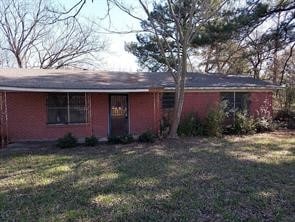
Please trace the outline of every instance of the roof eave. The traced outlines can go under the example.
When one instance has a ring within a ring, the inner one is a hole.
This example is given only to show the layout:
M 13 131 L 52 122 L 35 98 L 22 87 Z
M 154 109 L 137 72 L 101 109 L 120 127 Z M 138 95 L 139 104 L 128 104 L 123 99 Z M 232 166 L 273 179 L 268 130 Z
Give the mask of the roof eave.
M 175 87 L 153 88 L 133 88 L 111 89 L 87 89 L 83 88 L 79 89 L 69 89 L 63 88 L 65 89 L 57 88 L 38 88 L 22 87 L 0 86 L 0 91 L 24 92 L 78 92 L 101 93 L 120 93 L 143 92 L 153 92 L 170 91 L 174 91 Z M 193 92 L 194 91 L 272 91 L 285 88 L 286 87 L 278 86 L 269 86 L 267 87 L 185 87 L 185 90 Z
M 6 87 L 0 86 L 0 91 L 4 91 L 21 92 L 80 92 L 99 93 L 120 93 L 139 92 L 149 92 L 149 89 L 141 88 L 127 89 L 82 89 L 84 88 L 78 89 L 68 89 L 48 88 L 38 88 L 18 87 Z
M 270 86 L 264 87 L 258 86 L 255 86 L 251 87 L 185 87 L 185 90 L 188 91 L 272 91 L 280 89 L 282 89 L 285 87 L 277 86 Z M 175 90 L 175 87 L 166 87 L 165 86 L 164 91 L 168 91 Z

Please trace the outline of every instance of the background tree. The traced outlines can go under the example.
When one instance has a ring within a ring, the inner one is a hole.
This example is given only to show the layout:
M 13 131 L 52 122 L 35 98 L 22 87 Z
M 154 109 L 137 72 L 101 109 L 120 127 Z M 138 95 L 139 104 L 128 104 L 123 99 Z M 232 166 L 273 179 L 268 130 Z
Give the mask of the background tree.
M 249 6 L 243 9 L 225 12 L 221 19 L 222 22 L 216 23 L 212 23 L 205 28 L 204 35 L 216 37 L 220 39 L 223 47 L 216 48 L 221 44 L 207 42 L 210 50 L 214 52 L 214 48 L 219 53 L 214 55 L 214 57 L 230 53 L 237 61 L 244 60 L 248 61 L 249 70 L 247 74 L 251 73 L 254 78 L 261 78 L 270 79 L 275 83 L 281 83 L 282 81 L 278 82 L 279 76 L 284 76 L 284 72 L 281 68 L 279 58 L 282 59 L 282 54 L 284 54 L 286 49 L 291 48 L 294 42 L 294 15 L 295 5 L 293 1 L 257 1 L 249 2 Z M 214 62 L 213 67 L 222 67 L 230 66 L 230 59 L 225 66 L 223 59 L 211 58 L 203 57 L 205 65 Z M 233 40 L 239 46 L 239 50 L 232 52 L 232 44 Z M 286 62 L 291 61 L 286 56 Z M 226 36 L 223 39 L 217 36 Z M 294 56 L 291 52 L 289 55 Z
M 57 19 L 58 14 L 52 10 L 52 6 L 50 1 L 40 0 L 36 2 L 25 0 L 2 0 L 0 7 L 0 34 L 2 41 L 0 48 L 3 54 L 10 54 L 18 68 L 36 66 L 42 68 L 59 68 L 70 65 L 81 65 L 82 61 L 85 64 L 87 58 L 100 51 L 104 45 L 92 26 L 88 24 L 81 25 L 79 21 L 75 18 L 67 19 L 61 21 Z
M 35 5 L 31 4 L 27 2 L 20 2 L 13 0 L 4 0 L 0 6 L 0 19 L 1 37 L 7 41 L 2 43 L 2 49 L 12 53 L 16 61 L 19 68 L 24 67 L 30 51 L 34 44 L 41 39 L 46 36 L 45 27 L 45 23 L 49 21 L 50 17 L 42 0 L 41 0 Z
M 233 40 L 230 40 L 225 43 L 221 43 L 217 42 L 213 43 L 208 46 L 202 47 L 201 51 L 199 55 L 203 61 L 198 65 L 206 73 L 211 73 L 234 74 L 243 74 L 249 72 L 249 66 L 248 62 L 244 56 L 246 52 L 244 48 L 237 42 Z
M 39 67 L 45 69 L 51 68 L 74 67 L 86 67 L 95 66 L 97 57 L 98 55 L 95 53 L 102 51 L 105 46 L 104 42 L 99 41 L 99 36 L 92 25 L 85 24 L 81 25 L 76 19 L 70 18 L 66 21 L 60 21 L 56 23 L 54 29 L 54 33 L 48 33 L 47 38 L 43 40 L 40 44 L 34 46 L 35 51 L 38 56 L 38 60 L 36 62 Z

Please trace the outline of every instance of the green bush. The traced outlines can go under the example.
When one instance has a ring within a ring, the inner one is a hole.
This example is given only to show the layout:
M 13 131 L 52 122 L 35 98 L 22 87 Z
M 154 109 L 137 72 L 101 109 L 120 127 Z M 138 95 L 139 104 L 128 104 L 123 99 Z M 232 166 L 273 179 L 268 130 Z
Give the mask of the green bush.
M 293 112 L 286 110 L 280 110 L 276 115 L 275 120 L 280 122 L 280 124 L 285 124 L 288 129 L 295 129 L 295 112 Z M 274 126 L 272 127 L 275 128 Z M 275 124 L 271 124 L 273 125 Z
M 250 134 L 254 134 L 256 131 L 256 124 L 254 118 L 250 116 L 245 112 L 238 112 L 235 114 L 234 131 L 237 134 L 243 135 Z
M 291 117 L 290 116 L 287 127 L 289 128 L 287 129 L 295 129 L 295 116 Z
M 134 139 L 132 135 L 128 134 L 127 135 L 121 136 L 120 139 L 121 143 L 124 144 L 128 144 L 134 142 Z
M 205 127 L 204 125 L 205 134 L 209 136 L 220 137 L 222 136 L 223 132 L 223 125 L 226 114 L 224 110 L 224 106 L 223 104 L 219 104 L 215 109 L 211 109 L 208 113 L 207 117 L 205 121 Z
M 94 136 L 90 136 L 92 137 L 86 137 L 85 140 L 85 145 L 88 146 L 96 146 L 98 143 L 98 139 Z
M 134 139 L 132 135 L 128 134 L 127 135 L 119 136 L 109 136 L 108 138 L 108 142 L 112 144 L 128 144 L 134 142 Z
M 177 132 L 179 136 L 199 136 L 203 135 L 204 128 L 200 120 L 198 119 L 196 114 L 194 113 L 190 113 L 184 117 L 180 122 Z
M 118 136 L 109 136 L 108 139 L 108 143 L 113 144 L 119 144 L 120 142 L 120 137 Z
M 274 130 L 274 126 L 273 122 L 271 118 L 259 117 L 261 118 L 256 118 L 255 122 L 256 124 L 256 131 L 259 132 L 270 132 Z
M 77 139 L 70 133 L 68 133 L 64 135 L 64 137 L 58 139 L 57 142 L 57 146 L 61 148 L 72 148 L 77 146 L 78 144 Z
M 147 131 L 143 133 L 139 136 L 138 141 L 144 143 L 151 143 L 155 142 L 156 136 L 153 132 L 149 131 Z

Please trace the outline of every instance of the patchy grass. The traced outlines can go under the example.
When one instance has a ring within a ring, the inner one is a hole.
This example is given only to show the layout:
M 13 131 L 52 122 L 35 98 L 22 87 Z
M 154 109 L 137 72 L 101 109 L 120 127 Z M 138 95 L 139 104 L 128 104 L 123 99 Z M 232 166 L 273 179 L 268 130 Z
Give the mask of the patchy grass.
M 31 148 L 26 145 L 26 149 L 20 150 L 11 149 L 0 152 L 0 221 L 134 221 L 295 221 L 295 132 L 277 132 L 269 134 L 261 134 L 243 137 L 227 137 L 223 139 L 198 138 L 159 142 L 151 145 L 134 144 L 128 145 L 103 145 L 92 148 L 79 147 L 74 149 L 62 150 L 55 148 L 44 148 L 42 143 L 39 148 Z

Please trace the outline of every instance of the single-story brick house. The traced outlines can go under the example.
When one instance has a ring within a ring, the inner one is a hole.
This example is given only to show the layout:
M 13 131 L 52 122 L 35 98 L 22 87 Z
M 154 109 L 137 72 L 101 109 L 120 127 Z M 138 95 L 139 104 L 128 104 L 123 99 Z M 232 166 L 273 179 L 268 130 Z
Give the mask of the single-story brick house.
M 0 69 L 0 89 L 1 135 L 13 142 L 17 141 L 40 140 L 54 140 L 69 132 L 80 138 L 93 135 L 103 139 L 110 135 L 139 134 L 147 130 L 159 131 L 161 119 L 166 112 L 173 107 L 174 99 L 173 95 L 174 85 L 171 75 L 167 73 L 147 73 L 139 72 L 135 73 L 121 72 L 102 72 L 78 70 L 50 70 L 28 69 Z M 247 108 L 251 114 L 256 115 L 261 106 L 272 112 L 272 92 L 276 87 L 267 82 L 248 77 L 234 76 L 228 76 L 213 74 L 189 73 L 186 84 L 183 114 L 193 111 L 197 113 L 200 118 L 205 118 L 209 109 L 225 98 L 233 108 Z

